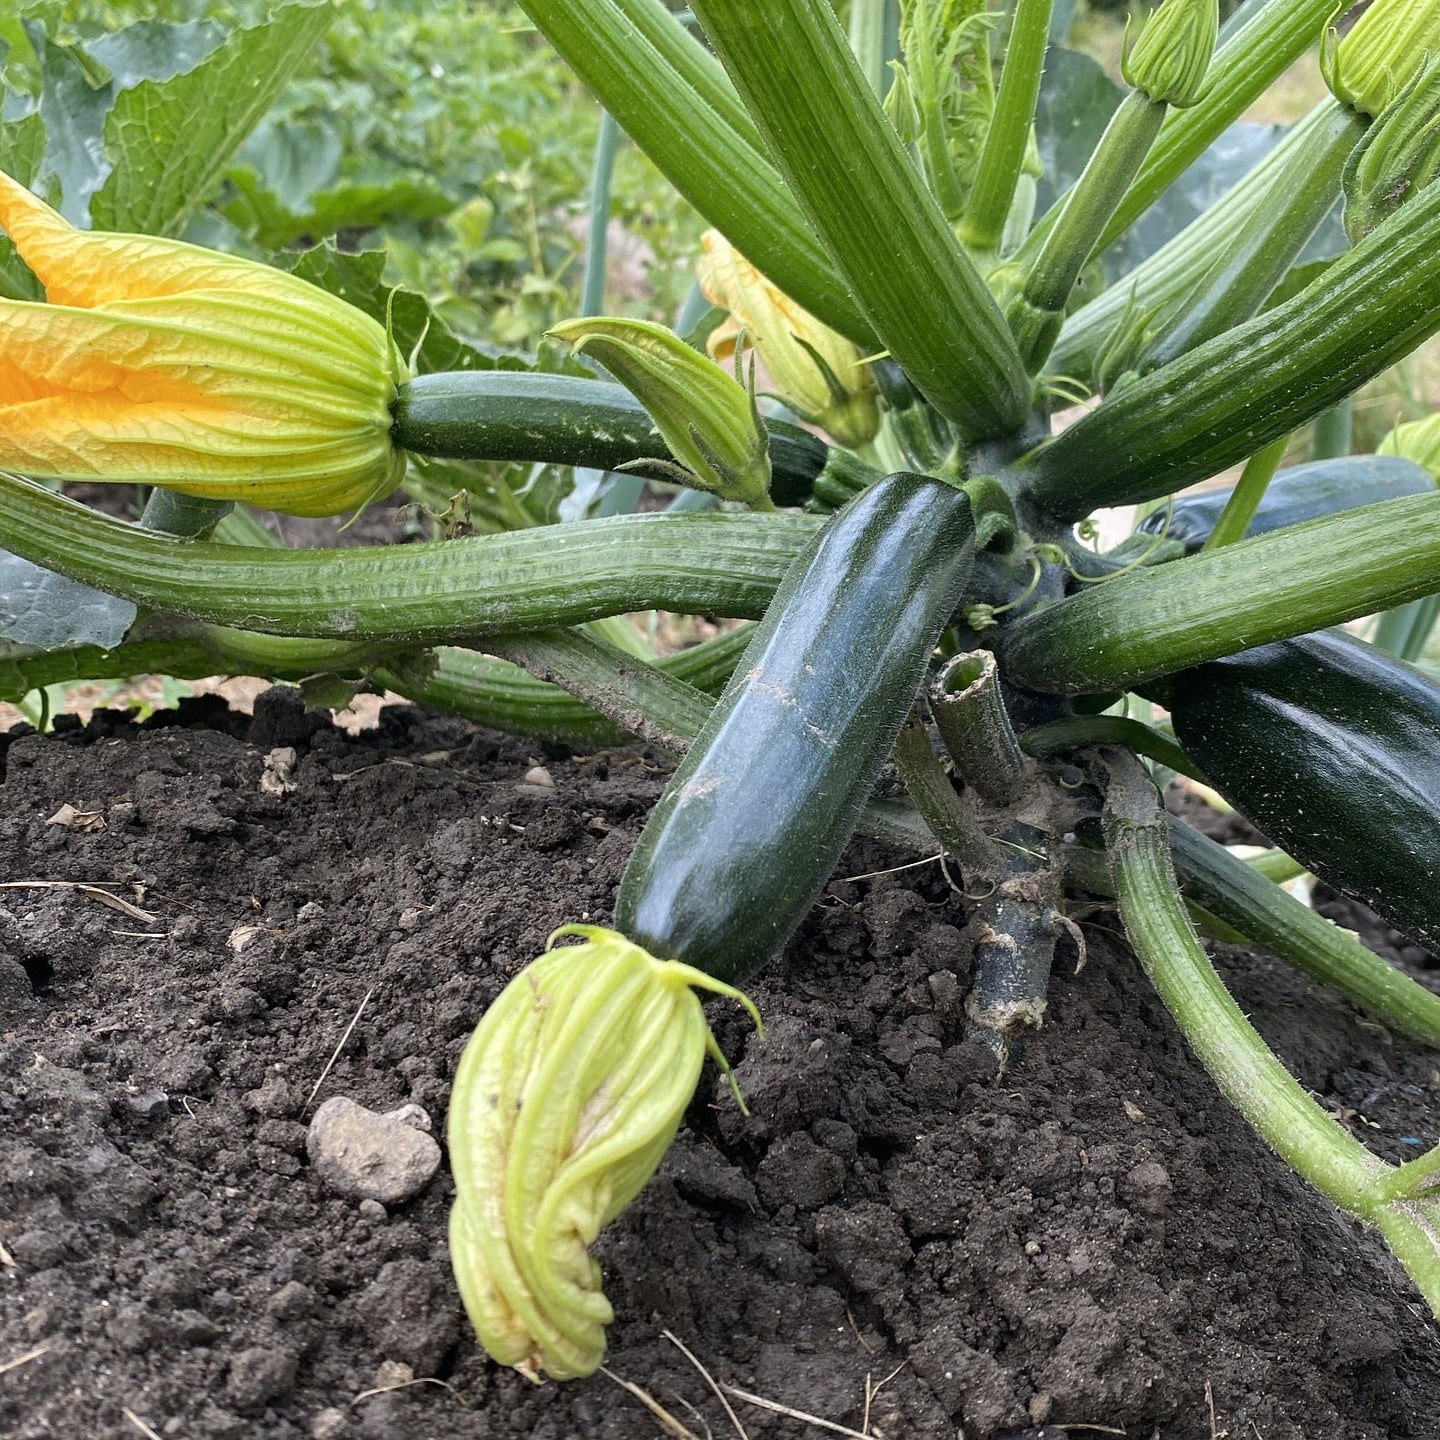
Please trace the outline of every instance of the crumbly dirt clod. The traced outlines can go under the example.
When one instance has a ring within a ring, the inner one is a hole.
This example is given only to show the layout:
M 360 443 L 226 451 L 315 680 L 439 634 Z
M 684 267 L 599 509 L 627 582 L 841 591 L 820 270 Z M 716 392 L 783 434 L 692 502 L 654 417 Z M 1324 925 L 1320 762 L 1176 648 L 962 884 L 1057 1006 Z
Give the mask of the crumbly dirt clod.
M 609 920 L 616 881 L 665 770 L 643 750 L 576 755 L 390 709 L 378 731 L 353 739 L 279 698 L 249 720 L 202 701 L 141 730 L 108 713 L 49 737 L 0 735 L 0 881 L 101 881 L 133 914 L 72 888 L 0 889 L 0 1436 L 133 1440 L 145 1427 L 184 1440 L 645 1440 L 660 1425 L 610 1378 L 536 1387 L 484 1360 L 466 1326 L 446 1260 L 448 1172 L 393 1208 L 334 1195 L 306 1157 L 314 1106 L 340 1094 L 381 1113 L 414 1102 L 440 1122 L 456 1057 L 484 1007 L 561 922 Z M 986 1046 L 965 1042 L 966 910 L 936 869 L 833 882 L 785 956 L 751 987 L 768 1021 L 764 1046 L 734 1007 L 709 1007 L 752 1114 L 746 1119 L 710 1068 L 663 1170 L 596 1247 L 616 1313 L 608 1365 L 700 1435 L 736 1433 L 705 1383 L 664 1332 L 680 1338 L 719 1381 L 859 1431 L 866 1416 L 876 1440 L 1037 1440 L 1106 1425 L 1142 1440 L 1438 1440 L 1440 1333 L 1379 1242 L 1311 1193 L 1246 1130 L 1194 1062 L 1101 911 L 1085 920 L 1090 962 L 1078 977 L 1058 967 L 1045 1026 L 1019 1043 L 1002 1078 Z M 1216 957 L 1248 1013 L 1312 1091 L 1388 1159 L 1407 1158 L 1437 1139 L 1440 1057 L 1391 1035 L 1269 960 L 1221 947 Z M 734 1400 L 752 1440 L 826 1433 Z M 837 874 L 861 876 L 911 858 L 857 843 Z M 262 786 L 267 755 L 294 746 L 293 790 Z M 1379 931 L 1381 947 L 1435 985 L 1431 959 Z M 63 803 L 105 817 L 101 829 L 46 825 Z M 311 1091 L 356 1013 L 360 1018 L 312 1102 Z M 526 782 L 542 764 L 554 788 Z

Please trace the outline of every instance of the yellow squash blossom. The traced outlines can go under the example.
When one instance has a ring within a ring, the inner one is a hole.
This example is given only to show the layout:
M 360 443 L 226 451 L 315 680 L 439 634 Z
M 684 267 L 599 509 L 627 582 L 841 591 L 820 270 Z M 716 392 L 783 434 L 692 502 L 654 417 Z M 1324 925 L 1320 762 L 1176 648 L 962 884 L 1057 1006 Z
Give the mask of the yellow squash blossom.
M 838 443 L 851 449 L 875 438 L 880 419 L 875 382 L 857 347 L 807 312 L 762 275 L 718 231 L 710 230 L 701 237 L 705 254 L 697 265 L 699 285 L 707 301 L 731 312 L 706 342 L 713 360 L 729 367 L 741 338 L 756 351 L 782 399 L 803 418 L 827 431 Z
M 25 187 L 0 172 L 0 226 L 44 287 L 45 303 L 0 299 L 0 468 L 39 478 L 141 482 L 204 498 L 234 500 L 305 516 L 345 513 L 394 488 L 403 473 L 404 457 L 390 442 L 390 404 L 406 368 L 384 327 L 355 308 L 296 277 L 254 262 L 159 237 L 78 231 Z
M 634 1199 L 659 1164 L 693 1094 L 707 1051 L 725 1067 L 694 988 L 739 999 L 759 1027 L 759 1014 L 740 992 L 687 965 L 656 959 L 615 931 L 572 924 L 551 936 L 578 935 L 586 944 L 549 950 L 512 979 L 486 1012 L 463 1054 L 454 1081 L 447 1128 L 456 1195 L 450 1223 L 451 1264 L 469 1317 L 490 1356 L 537 1380 L 542 1371 L 557 1381 L 592 1374 L 605 1356 L 604 1328 L 613 1317 L 597 1263 L 586 1253 L 601 1229 Z

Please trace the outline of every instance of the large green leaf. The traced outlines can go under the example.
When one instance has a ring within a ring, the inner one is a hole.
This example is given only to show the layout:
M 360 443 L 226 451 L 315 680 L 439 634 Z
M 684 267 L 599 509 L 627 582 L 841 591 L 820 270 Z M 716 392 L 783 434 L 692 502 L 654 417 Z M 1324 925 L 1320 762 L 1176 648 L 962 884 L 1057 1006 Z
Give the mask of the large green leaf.
M 196 67 L 166 80 L 146 80 L 119 94 L 104 120 L 104 150 L 113 167 L 90 207 L 92 223 L 98 228 L 168 235 L 180 235 L 196 205 L 207 199 L 237 151 L 301 61 L 308 55 L 335 14 L 327 0 L 301 0 L 276 11 L 267 23 L 236 31 Z

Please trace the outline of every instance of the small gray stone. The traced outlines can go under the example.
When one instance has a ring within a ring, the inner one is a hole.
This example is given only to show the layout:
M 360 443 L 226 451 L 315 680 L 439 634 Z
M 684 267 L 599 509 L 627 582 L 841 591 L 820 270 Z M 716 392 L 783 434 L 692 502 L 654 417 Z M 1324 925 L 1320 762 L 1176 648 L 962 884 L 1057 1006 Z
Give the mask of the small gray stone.
M 314 1440 L 338 1440 L 350 1432 L 349 1422 L 344 1412 L 336 1407 L 330 1407 L 316 1413 L 309 1422 L 309 1431 Z
M 232 1359 L 226 1386 L 227 1398 L 241 1410 L 257 1409 L 269 1400 L 287 1394 L 294 1385 L 298 1363 L 295 1355 L 282 1349 L 257 1346 L 244 1349 Z
M 318 1108 L 307 1134 L 307 1152 L 319 1175 L 329 1187 L 345 1197 L 393 1205 L 417 1195 L 433 1177 L 441 1160 L 440 1148 L 431 1136 L 390 1115 L 380 1115 L 345 1097 L 333 1097 Z

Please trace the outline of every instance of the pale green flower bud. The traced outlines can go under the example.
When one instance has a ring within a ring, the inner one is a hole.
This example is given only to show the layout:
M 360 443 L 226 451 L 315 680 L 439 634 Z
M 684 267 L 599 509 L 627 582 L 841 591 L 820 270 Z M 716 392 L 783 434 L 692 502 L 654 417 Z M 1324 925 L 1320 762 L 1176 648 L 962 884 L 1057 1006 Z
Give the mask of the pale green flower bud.
M 1377 450 L 1376 454 L 1394 456 L 1412 461 L 1428 471 L 1440 484 L 1440 412 L 1419 421 L 1396 426 L 1383 440 Z
M 558 1380 L 593 1374 L 605 1356 L 604 1328 L 614 1316 L 589 1248 L 601 1229 L 639 1193 L 666 1151 L 693 1094 L 707 1051 L 729 1073 L 705 1019 L 696 988 L 738 999 L 760 1029 L 759 1013 L 742 993 L 687 965 L 657 960 L 613 930 L 568 925 L 551 936 L 579 935 L 588 943 L 552 949 L 513 978 L 486 1012 L 461 1057 L 446 1127 L 456 1194 L 450 1225 L 452 1265 L 467 1312 L 485 1349 L 494 1359 L 536 1379 L 541 1371 Z
M 645 460 L 632 467 L 762 509 L 774 508 L 769 499 L 770 468 L 768 433 L 762 424 L 752 392 L 662 325 L 626 318 L 594 317 L 565 322 L 546 333 L 598 359 L 643 405 L 680 466 Z
M 1377 118 L 1412 81 L 1430 56 L 1440 52 L 1440 5 L 1434 0 L 1376 0 L 1342 39 L 1334 26 L 1328 29 L 1321 45 L 1321 67 L 1330 89 L 1337 98 L 1365 117 Z
M 1122 56 L 1122 73 L 1128 84 L 1154 102 L 1187 109 L 1205 96 L 1205 81 L 1213 56 L 1219 30 L 1219 0 L 1165 0 L 1146 23 L 1137 42 Z
M 1352 243 L 1357 243 L 1422 189 L 1440 176 L 1440 61 L 1433 61 L 1417 74 L 1371 126 L 1347 162 L 1344 176 L 1345 226 Z

